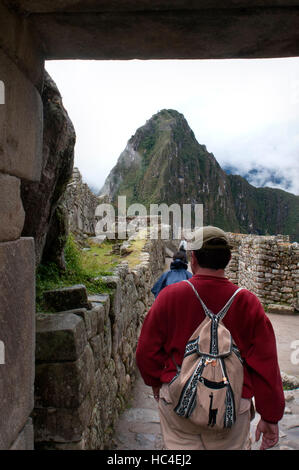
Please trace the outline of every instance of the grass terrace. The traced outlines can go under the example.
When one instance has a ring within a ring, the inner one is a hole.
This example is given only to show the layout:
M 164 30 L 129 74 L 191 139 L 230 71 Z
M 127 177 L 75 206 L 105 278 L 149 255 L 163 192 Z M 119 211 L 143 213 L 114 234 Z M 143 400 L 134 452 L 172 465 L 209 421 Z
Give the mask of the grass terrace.
M 66 269 L 63 271 L 54 263 L 42 264 L 37 268 L 36 283 L 36 308 L 37 312 L 47 312 L 43 299 L 43 293 L 48 290 L 72 286 L 78 284 L 84 284 L 89 294 L 110 293 L 111 290 L 100 276 L 105 276 L 112 275 L 115 267 L 122 261 L 126 261 L 131 269 L 138 265 L 142 260 L 142 251 L 147 241 L 139 236 L 130 243 L 127 253 L 122 256 L 113 249 L 119 241 L 111 240 L 106 240 L 100 246 L 87 242 L 88 246 L 84 248 L 79 247 L 73 235 L 71 233 L 68 237 L 64 252 L 65 256 Z

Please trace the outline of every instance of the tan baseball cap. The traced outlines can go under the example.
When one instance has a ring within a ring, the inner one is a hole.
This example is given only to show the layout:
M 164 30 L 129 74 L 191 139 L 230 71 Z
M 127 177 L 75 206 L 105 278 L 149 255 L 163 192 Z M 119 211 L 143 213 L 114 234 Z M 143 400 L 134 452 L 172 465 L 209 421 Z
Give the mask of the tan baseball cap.
M 206 243 L 211 240 L 215 238 L 225 240 L 228 244 L 228 238 L 225 232 L 221 229 L 217 227 L 211 226 L 205 226 L 193 231 L 188 233 L 190 234 L 185 234 L 187 242 L 187 250 L 197 250 L 201 248 Z

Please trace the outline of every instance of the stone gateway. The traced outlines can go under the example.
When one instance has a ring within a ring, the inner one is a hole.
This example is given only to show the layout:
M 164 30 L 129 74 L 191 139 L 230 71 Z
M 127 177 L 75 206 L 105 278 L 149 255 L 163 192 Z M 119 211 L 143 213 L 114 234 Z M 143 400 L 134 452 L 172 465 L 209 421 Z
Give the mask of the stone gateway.
M 71 0 L 0 0 L 0 81 L 5 84 L 5 104 L 0 104 L 0 159 L 1 195 L 7 195 L 0 205 L 0 306 L 1 340 L 5 342 L 6 364 L 0 366 L 0 396 L 6 398 L 0 402 L 0 449 L 33 449 L 33 428 L 30 416 L 34 407 L 35 291 L 35 247 L 31 237 L 21 238 L 24 220 L 20 190 L 21 179 L 40 184 L 43 158 L 43 106 L 41 97 L 44 79 L 44 63 L 46 59 L 159 59 L 266 58 L 299 56 L 299 0 L 236 0 L 220 1 L 201 0 L 187 3 L 183 0 L 136 0 L 117 2 L 102 0 L 79 1 Z M 115 363 L 105 364 L 106 372 L 100 381 L 104 383 L 115 371 Z M 99 411 L 93 409 L 95 426 L 107 420 L 106 411 L 102 409 L 102 417 L 98 417 Z M 266 272 L 263 291 L 267 292 L 269 274 L 274 281 L 277 273 Z M 56 414 L 47 416 L 56 436 Z M 124 366 L 117 369 L 125 389 Z M 81 407 L 73 418 L 82 423 Z M 65 407 L 57 411 L 64 423 Z M 112 323 L 117 339 L 119 326 Z M 12 218 L 12 205 L 18 209 Z M 82 406 L 91 407 L 88 398 Z M 144 308 L 137 301 L 136 308 Z M 88 347 L 86 355 L 92 357 Z M 291 285 L 284 289 L 294 289 Z M 117 352 L 113 343 L 113 353 Z M 286 296 L 293 293 L 285 291 Z M 76 445 L 80 448 L 80 439 Z

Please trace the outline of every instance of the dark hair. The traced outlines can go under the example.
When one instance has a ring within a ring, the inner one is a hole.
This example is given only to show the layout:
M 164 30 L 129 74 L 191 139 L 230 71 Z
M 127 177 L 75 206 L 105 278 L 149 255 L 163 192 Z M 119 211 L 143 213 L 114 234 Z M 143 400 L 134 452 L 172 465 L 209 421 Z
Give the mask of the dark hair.
M 183 262 L 188 264 L 188 262 L 186 252 L 185 250 L 180 251 L 176 252 L 173 256 L 173 260 L 179 259 L 179 260 L 183 261 Z
M 215 238 L 205 243 L 202 248 L 198 250 L 194 250 L 195 255 L 198 263 L 200 267 L 212 269 L 216 270 L 219 269 L 225 269 L 229 262 L 231 257 L 231 251 L 230 247 L 225 240 L 219 238 Z

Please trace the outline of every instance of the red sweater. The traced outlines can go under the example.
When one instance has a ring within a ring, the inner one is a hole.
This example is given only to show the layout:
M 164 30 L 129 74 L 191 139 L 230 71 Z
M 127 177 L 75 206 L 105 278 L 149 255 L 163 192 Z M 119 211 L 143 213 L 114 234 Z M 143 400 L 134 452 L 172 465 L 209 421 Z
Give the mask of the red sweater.
M 229 330 L 245 362 L 244 373 L 243 398 L 255 397 L 255 403 L 257 411 L 265 421 L 276 423 L 282 418 L 285 403 L 277 355 L 275 335 L 270 321 L 266 315 L 260 302 L 254 294 L 245 289 L 238 293 L 223 321 L 225 325 Z M 162 290 L 149 311 L 144 322 L 138 344 L 136 355 L 137 364 L 146 385 L 155 386 L 170 382 L 176 373 L 176 369 L 171 358 L 173 356 L 177 364 L 181 364 L 184 354 L 186 343 L 196 328 L 204 320 L 205 315 L 199 301 L 190 286 L 183 281 L 166 287 Z M 238 287 L 226 278 L 210 276 L 195 275 L 190 279 L 203 301 L 213 313 L 218 313 Z

